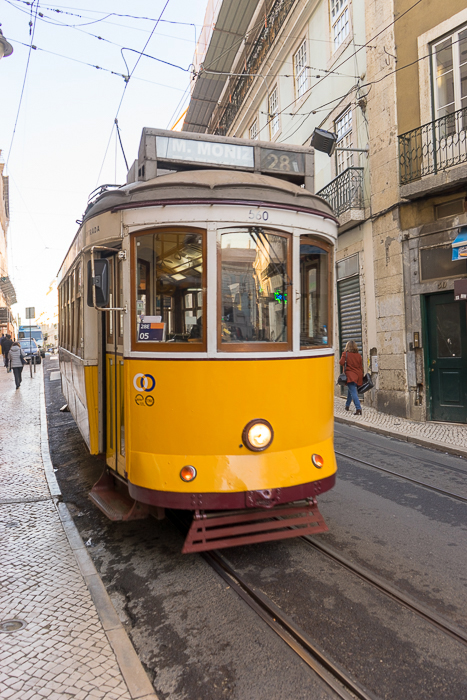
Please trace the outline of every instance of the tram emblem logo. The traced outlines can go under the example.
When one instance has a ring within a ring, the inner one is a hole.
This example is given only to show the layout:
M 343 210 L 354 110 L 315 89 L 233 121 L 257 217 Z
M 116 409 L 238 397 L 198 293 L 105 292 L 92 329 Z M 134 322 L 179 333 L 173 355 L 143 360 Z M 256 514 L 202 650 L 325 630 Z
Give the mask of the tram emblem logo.
M 134 387 L 138 392 L 140 391 L 151 392 L 155 387 L 156 382 L 154 377 L 150 374 L 145 374 L 139 373 L 134 376 L 133 383 Z

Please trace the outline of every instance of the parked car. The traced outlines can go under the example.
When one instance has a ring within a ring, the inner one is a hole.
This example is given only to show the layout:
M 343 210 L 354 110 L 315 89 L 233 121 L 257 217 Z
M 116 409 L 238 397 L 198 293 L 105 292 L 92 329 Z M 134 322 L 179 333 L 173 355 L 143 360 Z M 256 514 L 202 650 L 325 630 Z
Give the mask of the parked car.
M 40 365 L 41 361 L 41 355 L 39 347 L 34 339 L 21 339 L 18 341 L 20 344 L 25 358 L 28 363 L 35 358 L 35 363 Z

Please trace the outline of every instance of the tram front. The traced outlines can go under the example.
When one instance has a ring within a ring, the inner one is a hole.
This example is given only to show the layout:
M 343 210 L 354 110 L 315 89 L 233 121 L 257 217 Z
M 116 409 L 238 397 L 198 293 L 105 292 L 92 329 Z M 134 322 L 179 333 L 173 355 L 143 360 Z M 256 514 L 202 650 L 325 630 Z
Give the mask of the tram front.
M 252 171 L 216 167 L 178 171 L 139 180 L 99 200 L 96 216 L 110 210 L 120 221 L 126 261 L 122 269 L 121 297 L 131 311 L 122 317 L 122 374 L 118 387 L 111 391 L 113 347 L 107 345 L 107 462 L 110 472 L 90 495 L 101 508 L 112 477 L 117 476 L 137 504 L 194 511 L 193 523 L 183 549 L 188 552 L 314 533 L 327 529 L 317 507 L 316 496 L 334 486 L 336 467 L 333 445 L 333 286 L 332 277 L 336 222 L 328 205 L 295 182 Z M 119 332 L 116 318 L 113 333 Z

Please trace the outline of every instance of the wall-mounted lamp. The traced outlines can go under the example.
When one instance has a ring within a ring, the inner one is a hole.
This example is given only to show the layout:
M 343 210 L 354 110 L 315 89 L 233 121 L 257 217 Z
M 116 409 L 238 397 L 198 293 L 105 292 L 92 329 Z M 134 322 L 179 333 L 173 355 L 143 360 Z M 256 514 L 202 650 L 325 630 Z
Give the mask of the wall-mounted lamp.
M 13 48 L 5 38 L 3 35 L 1 28 L 0 30 L 0 59 L 4 57 L 8 57 L 9 56 L 13 53 Z
M 331 157 L 335 151 L 347 151 L 365 153 L 369 153 L 369 149 L 368 145 L 365 149 L 352 148 L 336 147 L 337 139 L 337 134 L 327 131 L 321 129 L 315 128 L 310 142 L 310 146 L 321 152 L 327 153 L 327 155 Z

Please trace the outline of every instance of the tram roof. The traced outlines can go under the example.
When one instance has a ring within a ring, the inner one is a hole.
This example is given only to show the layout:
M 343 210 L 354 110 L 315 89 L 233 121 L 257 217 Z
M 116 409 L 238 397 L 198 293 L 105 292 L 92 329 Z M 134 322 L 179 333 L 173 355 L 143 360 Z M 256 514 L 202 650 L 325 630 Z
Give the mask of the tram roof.
M 115 189 L 100 192 L 88 205 L 83 221 L 93 217 L 105 211 L 171 204 L 218 203 L 232 202 L 236 204 L 271 205 L 288 209 L 305 211 L 336 220 L 332 210 L 324 199 L 293 183 L 266 175 L 256 173 L 226 170 L 188 170 L 161 175 L 150 180 L 130 183 Z

